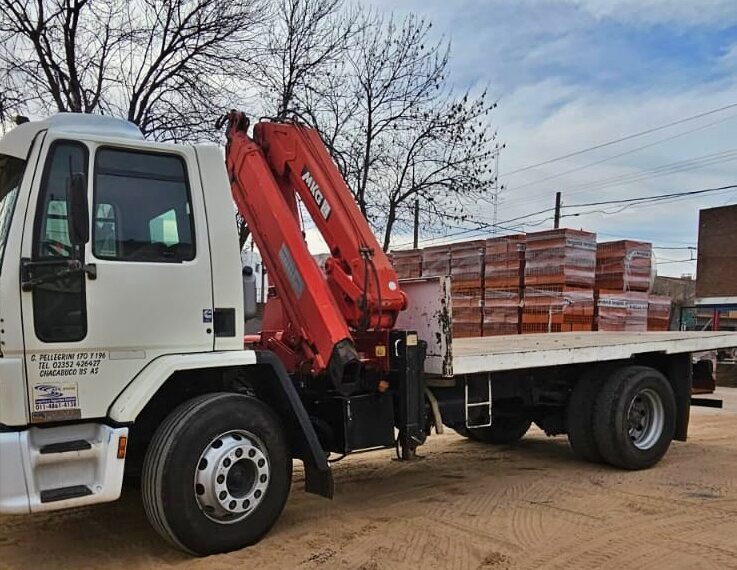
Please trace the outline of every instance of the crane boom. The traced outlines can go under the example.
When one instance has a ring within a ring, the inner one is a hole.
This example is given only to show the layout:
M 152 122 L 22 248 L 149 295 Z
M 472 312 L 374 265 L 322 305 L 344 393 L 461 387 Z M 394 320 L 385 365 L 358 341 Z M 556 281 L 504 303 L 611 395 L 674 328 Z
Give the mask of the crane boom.
M 248 133 L 249 123 L 244 113 L 233 111 L 224 118 L 227 123 L 226 164 L 230 179 L 232 193 L 238 209 L 250 228 L 276 292 L 267 302 L 260 344 L 276 352 L 291 372 L 304 371 L 316 376 L 326 372 L 340 392 L 349 393 L 357 388 L 361 367 L 387 368 L 386 355 L 379 356 L 364 348 L 364 344 L 373 346 L 375 339 L 384 339 L 395 323 L 398 314 L 406 305 L 406 297 L 399 287 L 396 274 L 317 132 L 299 123 L 260 122 L 254 126 L 252 138 Z M 298 197 L 304 205 L 330 249 L 324 273 L 309 252 L 299 220 Z

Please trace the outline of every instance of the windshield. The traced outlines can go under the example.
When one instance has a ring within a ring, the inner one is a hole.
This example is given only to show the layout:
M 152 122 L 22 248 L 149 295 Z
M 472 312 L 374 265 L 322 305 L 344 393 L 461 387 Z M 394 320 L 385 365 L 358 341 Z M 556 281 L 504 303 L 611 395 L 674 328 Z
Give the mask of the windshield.
M 5 248 L 15 204 L 25 168 L 25 162 L 16 158 L 4 155 L 0 155 L 0 267 L 1 269 Z

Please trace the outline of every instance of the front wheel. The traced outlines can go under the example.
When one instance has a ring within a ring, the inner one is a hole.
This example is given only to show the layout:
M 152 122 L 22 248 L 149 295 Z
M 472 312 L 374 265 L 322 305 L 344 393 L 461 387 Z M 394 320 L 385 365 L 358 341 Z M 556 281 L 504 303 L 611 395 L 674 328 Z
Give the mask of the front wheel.
M 145 510 L 152 525 L 161 535 L 177 547 L 197 555 L 205 555 L 236 550 L 257 542 L 274 524 L 283 510 L 291 485 L 292 464 L 285 434 L 278 418 L 268 406 L 259 400 L 239 394 L 217 393 L 201 396 L 186 402 L 170 414 L 154 435 L 145 458 L 142 479 L 142 494 Z

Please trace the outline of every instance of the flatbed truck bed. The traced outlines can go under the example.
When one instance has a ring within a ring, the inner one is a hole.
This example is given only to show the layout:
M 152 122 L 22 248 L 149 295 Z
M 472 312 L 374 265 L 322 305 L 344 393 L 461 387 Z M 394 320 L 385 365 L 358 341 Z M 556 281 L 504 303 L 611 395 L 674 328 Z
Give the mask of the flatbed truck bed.
M 453 338 L 452 349 L 453 375 L 495 372 L 632 359 L 638 355 L 658 353 L 668 355 L 699 352 L 737 346 L 737 332 L 690 332 L 669 331 L 665 332 L 601 332 L 513 335 L 485 337 Z
M 453 338 L 451 327 L 445 327 L 449 302 L 441 302 L 434 309 L 429 301 L 425 306 L 417 307 L 416 313 L 437 315 L 436 328 L 420 329 L 420 336 L 427 344 L 431 371 L 425 377 L 431 395 L 434 426 L 447 426 L 472 439 L 493 444 L 511 444 L 522 437 L 533 422 L 551 436 L 567 434 L 574 455 L 581 459 L 628 469 L 642 469 L 655 464 L 665 453 L 672 439 L 686 441 L 691 405 L 719 405 L 715 400 L 692 399 L 694 371 L 692 354 L 737 346 L 737 332 L 600 332 L 512 335 L 488 337 Z

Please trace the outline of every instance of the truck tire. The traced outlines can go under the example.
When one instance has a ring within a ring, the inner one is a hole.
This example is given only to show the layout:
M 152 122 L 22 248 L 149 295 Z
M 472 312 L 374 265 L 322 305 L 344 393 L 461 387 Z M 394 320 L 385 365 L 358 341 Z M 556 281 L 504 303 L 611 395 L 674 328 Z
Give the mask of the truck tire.
M 230 393 L 213 393 L 200 396 L 184 403 L 172 412 L 158 428 L 147 450 L 142 473 L 142 499 L 148 519 L 156 531 L 175 546 L 196 555 L 206 555 L 236 550 L 255 543 L 266 534 L 281 514 L 291 487 L 292 463 L 286 436 L 278 418 L 266 404 L 252 397 Z
M 646 469 L 657 463 L 667 451 L 675 432 L 676 405 L 673 390 L 668 380 L 658 370 L 643 366 L 628 366 L 615 371 L 605 382 L 596 400 L 594 416 L 594 433 L 602 458 L 611 465 L 630 470 Z
M 566 424 L 569 444 L 575 456 L 582 460 L 595 463 L 601 462 L 602 458 L 594 434 L 594 412 L 596 399 L 600 392 L 604 379 L 592 372 L 585 374 L 579 379 L 572 392 L 566 411 Z
M 513 443 L 521 439 L 527 432 L 531 425 L 531 421 L 529 417 L 522 415 L 517 416 L 503 416 L 494 418 L 491 426 L 480 428 L 472 428 L 468 429 L 468 437 L 474 440 L 490 444 L 500 445 Z

